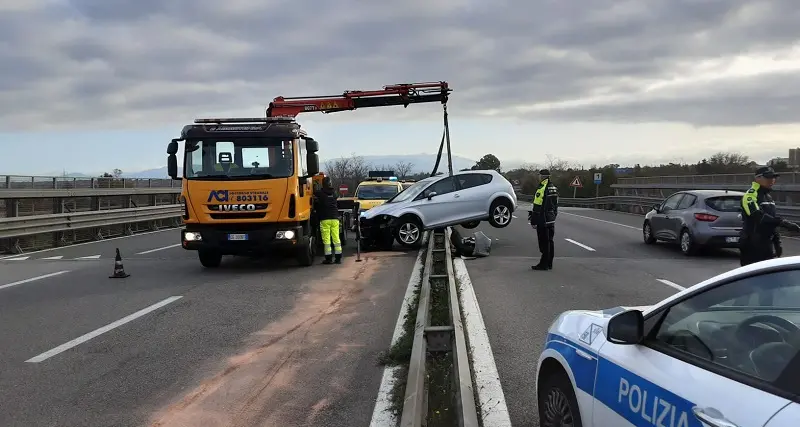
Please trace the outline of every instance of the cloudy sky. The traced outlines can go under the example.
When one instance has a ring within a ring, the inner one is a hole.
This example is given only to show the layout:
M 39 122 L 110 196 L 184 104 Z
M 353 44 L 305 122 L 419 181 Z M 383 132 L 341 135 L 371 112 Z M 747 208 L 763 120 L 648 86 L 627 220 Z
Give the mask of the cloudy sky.
M 0 174 L 31 174 L 64 170 L 90 172 L 119 168 L 132 171 L 164 166 L 166 143 L 196 116 L 264 115 L 264 108 L 274 96 L 327 95 L 349 90 L 371 90 L 393 83 L 445 80 L 455 89 L 449 105 L 454 153 L 475 159 L 490 151 L 502 159 L 540 163 L 547 155 L 583 163 L 692 161 L 719 150 L 740 151 L 759 161 L 786 155 L 788 148 L 800 145 L 800 8 L 795 0 L 410 0 L 398 1 L 338 0 L 0 0 L 0 142 L 7 155 L 0 157 Z M 441 133 L 441 106 L 431 104 L 299 116 L 301 123 L 322 143 L 323 159 L 351 154 L 400 154 L 435 152 Z

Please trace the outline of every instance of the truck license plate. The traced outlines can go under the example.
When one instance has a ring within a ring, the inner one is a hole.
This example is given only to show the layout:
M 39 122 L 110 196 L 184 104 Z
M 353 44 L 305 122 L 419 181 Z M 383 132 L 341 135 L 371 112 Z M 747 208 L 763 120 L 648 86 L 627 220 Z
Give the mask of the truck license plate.
M 726 237 L 726 242 L 729 243 L 735 243 L 739 242 L 739 237 Z
M 229 234 L 228 236 L 228 240 L 231 241 L 243 241 L 248 240 L 248 235 L 246 234 Z

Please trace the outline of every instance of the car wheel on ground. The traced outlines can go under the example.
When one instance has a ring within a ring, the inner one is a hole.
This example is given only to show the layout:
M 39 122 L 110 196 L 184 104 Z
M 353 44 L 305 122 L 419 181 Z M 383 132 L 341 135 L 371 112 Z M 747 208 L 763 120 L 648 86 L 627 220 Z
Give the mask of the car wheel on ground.
M 210 268 L 215 268 L 220 266 L 222 258 L 222 254 L 220 252 L 212 250 L 198 250 L 198 255 L 200 262 L 203 267 Z
M 481 221 L 472 221 L 468 222 L 460 224 L 461 226 L 462 227 L 466 229 L 472 229 L 477 228 L 480 224 Z
M 541 385 L 538 391 L 538 410 L 540 423 L 542 427 L 557 427 L 561 426 L 582 427 L 582 423 L 577 400 L 569 379 L 563 371 L 550 372 L 546 377 L 539 379 Z
M 504 228 L 510 224 L 512 217 L 512 205 L 510 201 L 504 198 L 499 198 L 493 202 L 490 208 L 489 224 L 496 228 Z
M 684 228 L 681 232 L 679 238 L 680 249 L 683 254 L 688 256 L 696 254 L 698 250 L 698 246 L 695 242 L 691 234 L 688 230 Z
M 643 225 L 643 238 L 645 243 L 647 244 L 651 244 L 656 243 L 657 240 L 653 235 L 651 224 L 650 225 L 649 221 L 645 221 Z
M 398 220 L 395 230 L 395 238 L 402 246 L 409 247 L 418 247 L 421 241 L 423 233 L 421 222 L 415 217 L 410 215 L 406 215 Z

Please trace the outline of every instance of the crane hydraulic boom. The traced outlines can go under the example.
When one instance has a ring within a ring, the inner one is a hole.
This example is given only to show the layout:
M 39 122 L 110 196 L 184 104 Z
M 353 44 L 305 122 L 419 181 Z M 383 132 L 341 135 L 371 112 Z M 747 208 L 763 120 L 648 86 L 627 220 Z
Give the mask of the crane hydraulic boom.
M 447 82 L 440 82 L 400 84 L 385 86 L 382 90 L 366 91 L 346 91 L 340 95 L 309 97 L 277 97 L 270 103 L 266 113 L 267 117 L 289 116 L 294 117 L 301 113 L 308 112 L 319 112 L 328 113 L 372 107 L 393 106 L 402 105 L 406 108 L 409 104 L 435 102 L 447 103 L 449 94 L 451 90 Z

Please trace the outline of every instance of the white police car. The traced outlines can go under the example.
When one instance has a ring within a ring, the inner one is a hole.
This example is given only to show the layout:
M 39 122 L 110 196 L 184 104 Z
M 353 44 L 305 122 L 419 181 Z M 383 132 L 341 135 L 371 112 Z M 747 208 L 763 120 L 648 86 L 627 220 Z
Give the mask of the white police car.
M 800 266 L 800 256 L 771 260 L 732 270 L 702 282 L 652 306 L 591 311 L 571 311 L 561 314 L 550 328 L 537 368 L 538 403 L 541 426 L 614 427 L 628 426 L 689 427 L 800 427 Z

